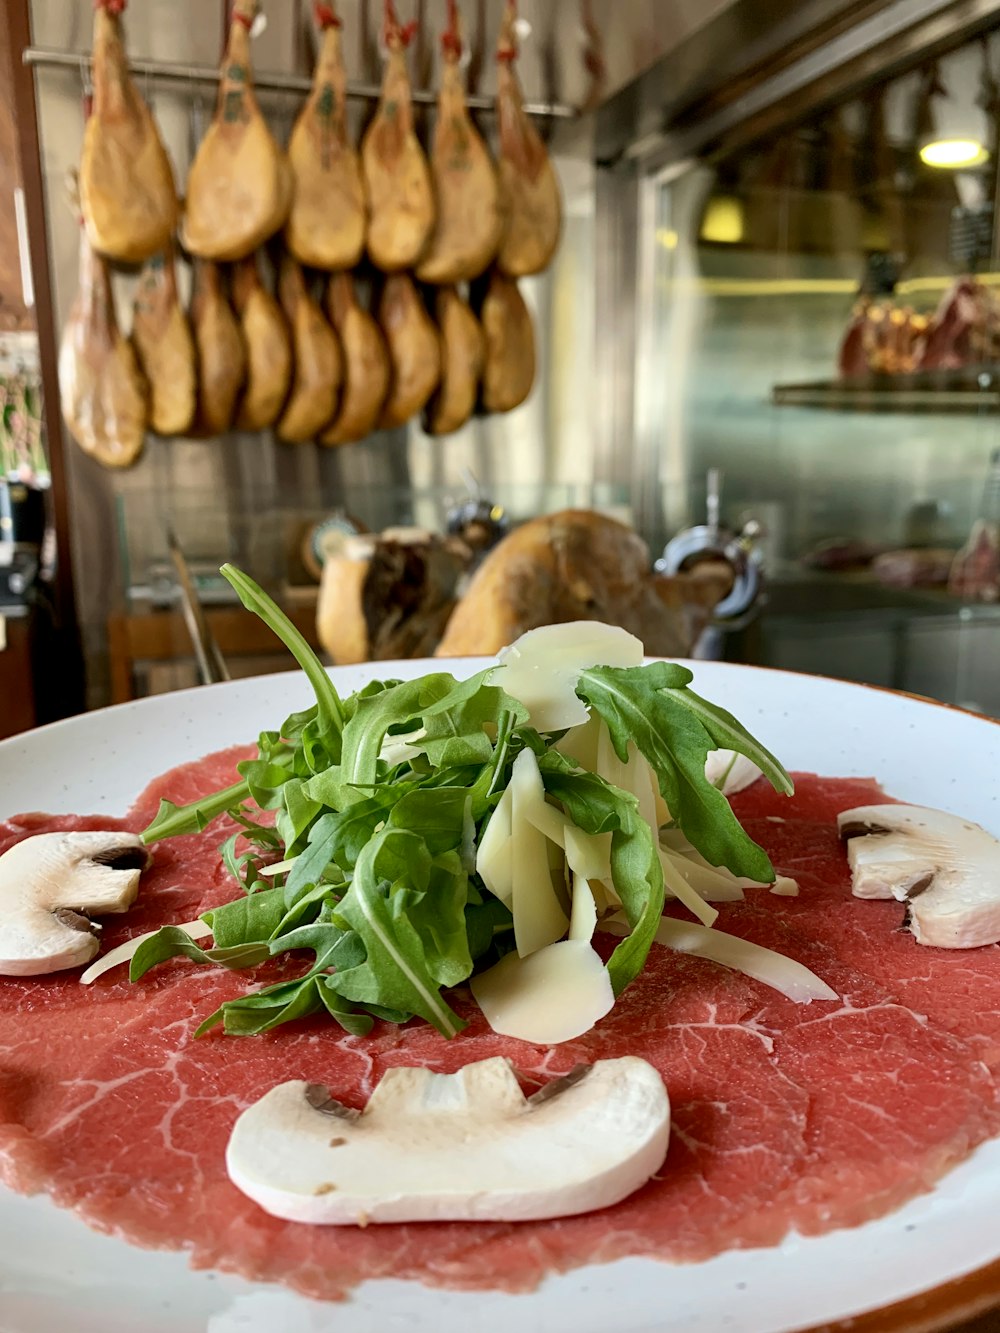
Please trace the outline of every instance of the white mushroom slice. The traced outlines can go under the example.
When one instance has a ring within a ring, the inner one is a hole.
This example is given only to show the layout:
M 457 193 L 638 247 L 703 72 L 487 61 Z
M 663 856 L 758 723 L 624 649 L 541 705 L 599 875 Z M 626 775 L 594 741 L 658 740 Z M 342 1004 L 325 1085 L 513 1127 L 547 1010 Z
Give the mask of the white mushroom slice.
M 945 948 L 972 948 L 1000 942 L 1000 841 L 979 826 L 957 816 L 936 809 L 894 804 L 855 807 L 838 815 L 840 835 L 848 839 L 847 850 L 855 896 L 866 898 L 894 898 L 907 903 L 909 927 L 919 944 Z
M 134 937 L 118 946 L 96 960 L 79 977 L 80 984 L 90 985 L 105 973 L 131 960 L 142 944 L 158 932 L 158 928 Z M 211 927 L 200 919 L 181 923 L 176 928 L 185 931 L 192 940 L 201 940 L 212 936 L 213 932 Z
M 594 621 L 578 621 L 541 627 L 527 632 L 499 653 L 500 666 L 492 672 L 491 683 L 501 687 L 528 709 L 531 725 L 541 732 L 580 726 L 588 720 L 588 709 L 574 692 L 581 672 L 595 666 L 629 667 L 642 665 L 643 644 L 621 628 Z
M 762 776 L 762 770 L 747 757 L 732 750 L 718 749 L 709 752 L 706 760 L 705 771 L 707 779 L 727 796 L 737 793 L 747 788 Z
M 297 1222 L 337 1225 L 445 1220 L 478 1221 L 522 1221 L 573 1215 L 612 1205 L 642 1186 L 662 1164 L 668 1146 L 670 1110 L 664 1082 L 651 1064 L 632 1056 L 582 1067 L 526 1099 L 507 1060 L 497 1057 L 468 1065 L 454 1074 L 437 1074 L 423 1068 L 393 1068 L 385 1074 L 361 1114 L 335 1103 L 324 1089 L 300 1080 L 281 1084 L 241 1114 L 232 1131 L 225 1158 L 232 1183 L 273 1216 Z
M 23 839 L 0 856 L 0 974 L 20 976 L 42 974 L 83 965 L 98 953 L 99 944 L 90 915 L 120 914 L 129 908 L 137 895 L 141 872 L 151 863 L 151 856 L 138 836 L 119 831 L 45 833 Z
M 523 959 L 516 952 L 508 954 L 498 963 L 469 981 L 470 990 L 491 1028 L 498 1034 L 544 1045 L 553 1045 L 580 1037 L 613 1008 L 614 994 L 608 972 L 599 955 L 586 940 L 561 940 Z

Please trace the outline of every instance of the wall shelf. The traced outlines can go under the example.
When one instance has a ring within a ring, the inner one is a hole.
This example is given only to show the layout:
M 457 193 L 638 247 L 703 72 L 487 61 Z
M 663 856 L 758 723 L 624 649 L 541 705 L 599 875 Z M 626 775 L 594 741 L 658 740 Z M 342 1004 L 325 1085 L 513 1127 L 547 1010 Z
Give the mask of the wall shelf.
M 992 413 L 1000 411 L 1000 368 L 992 366 L 966 368 L 960 371 L 927 371 L 904 375 L 874 375 L 869 378 L 849 380 L 826 380 L 792 384 L 775 385 L 772 390 L 772 403 L 776 405 L 845 412 L 886 413 Z

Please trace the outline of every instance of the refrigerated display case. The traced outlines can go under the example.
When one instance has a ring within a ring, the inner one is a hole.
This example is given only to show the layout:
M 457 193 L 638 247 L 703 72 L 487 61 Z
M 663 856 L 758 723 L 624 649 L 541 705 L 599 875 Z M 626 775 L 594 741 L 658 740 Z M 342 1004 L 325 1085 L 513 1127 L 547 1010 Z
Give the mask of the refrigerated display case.
M 1000 44 L 996 14 L 925 5 L 881 7 L 881 28 L 859 24 L 799 52 L 787 45 L 763 59 L 756 76 L 727 89 L 720 80 L 692 111 L 663 113 L 643 142 L 623 94 L 602 110 L 606 163 L 598 189 L 609 229 L 630 218 L 640 239 L 635 258 L 618 262 L 616 279 L 602 289 L 608 305 L 635 307 L 634 352 L 614 373 L 628 385 L 634 493 L 646 498 L 638 519 L 656 544 L 701 517 L 710 469 L 723 473 L 723 519 L 736 528 L 751 516 L 759 523 L 767 573 L 766 601 L 754 626 L 718 640 L 726 656 L 904 689 L 1000 715 L 1000 571 L 973 595 L 948 574 L 982 511 L 993 452 L 1000 443 L 997 285 L 997 90 Z M 929 167 L 921 161 L 920 146 L 958 122 L 983 143 L 986 159 L 960 171 Z M 654 97 L 652 73 L 640 87 Z

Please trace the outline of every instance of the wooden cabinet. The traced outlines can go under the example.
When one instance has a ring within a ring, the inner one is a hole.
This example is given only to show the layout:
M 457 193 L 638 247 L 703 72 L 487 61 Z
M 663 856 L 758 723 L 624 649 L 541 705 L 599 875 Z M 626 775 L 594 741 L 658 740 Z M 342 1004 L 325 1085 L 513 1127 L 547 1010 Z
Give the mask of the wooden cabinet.
M 0 739 L 4 739 L 31 728 L 36 722 L 35 692 L 33 678 L 31 647 L 32 622 L 29 615 L 9 616 L 0 610 Z

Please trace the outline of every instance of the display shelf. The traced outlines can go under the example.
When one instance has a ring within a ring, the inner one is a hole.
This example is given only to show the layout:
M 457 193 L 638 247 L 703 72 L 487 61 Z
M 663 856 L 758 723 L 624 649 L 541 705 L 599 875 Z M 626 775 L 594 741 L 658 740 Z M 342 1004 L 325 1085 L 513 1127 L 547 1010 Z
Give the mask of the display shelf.
M 884 413 L 979 413 L 1000 411 L 1000 368 L 991 365 L 966 368 L 960 371 L 927 371 L 904 375 L 873 375 L 867 378 L 816 381 L 775 385 L 772 390 L 773 405 L 800 407 L 843 412 Z

